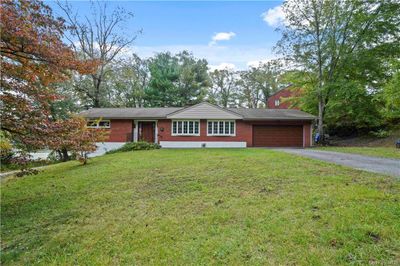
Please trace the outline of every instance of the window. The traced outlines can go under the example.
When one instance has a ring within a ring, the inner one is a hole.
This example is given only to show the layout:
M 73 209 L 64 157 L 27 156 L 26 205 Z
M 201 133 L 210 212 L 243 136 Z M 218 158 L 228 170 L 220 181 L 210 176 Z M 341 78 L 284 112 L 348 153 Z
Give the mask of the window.
M 235 134 L 235 121 L 208 121 L 207 124 L 207 135 L 211 136 L 215 135 L 216 136 L 234 136 Z
M 278 99 L 276 100 L 275 101 L 275 106 L 279 106 L 280 104 L 280 100 Z
M 110 121 L 108 120 L 102 120 L 104 121 L 100 121 L 98 127 L 101 128 L 110 128 Z
M 176 134 L 182 134 L 182 121 L 179 121 L 177 122 L 178 126 L 178 132 L 177 130 Z
M 87 127 L 90 128 L 110 128 L 110 120 L 88 120 L 87 123 Z
M 181 120 L 183 121 L 177 120 L 179 121 L 172 121 L 172 135 L 188 135 L 186 136 L 200 135 L 199 130 L 200 125 L 199 124 L 200 122 L 196 120 Z

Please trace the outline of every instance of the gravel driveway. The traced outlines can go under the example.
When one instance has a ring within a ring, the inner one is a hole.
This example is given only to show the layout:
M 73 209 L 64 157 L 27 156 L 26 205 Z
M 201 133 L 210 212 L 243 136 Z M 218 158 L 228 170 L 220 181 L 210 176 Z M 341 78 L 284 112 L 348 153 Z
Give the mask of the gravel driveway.
M 274 149 L 276 150 L 298 155 L 329 162 L 351 167 L 357 169 L 371 172 L 384 174 L 393 176 L 400 177 L 400 160 L 396 159 L 381 158 L 377 157 L 366 156 L 355 154 L 344 153 L 328 151 L 324 151 L 312 149 L 300 149 L 284 148 Z

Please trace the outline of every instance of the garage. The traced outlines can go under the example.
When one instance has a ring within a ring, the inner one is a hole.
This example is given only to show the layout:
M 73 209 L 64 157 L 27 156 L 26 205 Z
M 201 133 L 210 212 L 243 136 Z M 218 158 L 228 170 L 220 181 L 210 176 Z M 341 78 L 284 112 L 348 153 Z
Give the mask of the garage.
M 303 126 L 295 125 L 253 125 L 253 146 L 258 147 L 303 147 Z

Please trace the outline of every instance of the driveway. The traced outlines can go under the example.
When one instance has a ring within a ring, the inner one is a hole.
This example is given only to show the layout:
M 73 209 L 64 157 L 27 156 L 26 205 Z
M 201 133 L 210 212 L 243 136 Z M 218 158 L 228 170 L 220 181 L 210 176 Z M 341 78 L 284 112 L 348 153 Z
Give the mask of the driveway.
M 334 163 L 350 167 L 361 170 L 377 173 L 400 177 L 400 160 L 366 156 L 355 154 L 344 153 L 328 151 L 324 151 L 312 149 L 304 149 L 282 148 L 275 149 L 276 150 L 307 157 L 320 160 Z

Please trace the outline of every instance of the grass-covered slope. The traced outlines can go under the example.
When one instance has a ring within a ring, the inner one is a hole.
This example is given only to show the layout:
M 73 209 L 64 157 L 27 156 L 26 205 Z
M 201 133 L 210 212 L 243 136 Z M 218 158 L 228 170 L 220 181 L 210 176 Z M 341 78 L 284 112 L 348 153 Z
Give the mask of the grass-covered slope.
M 81 265 L 152 264 L 176 265 L 199 264 L 295 264 L 299 265 L 322 264 L 400 264 L 400 184 L 395 179 L 359 171 L 295 156 L 263 149 L 200 149 L 196 150 L 161 150 L 120 153 L 95 158 L 86 166 L 71 162 L 51 166 L 44 172 L 36 176 L 2 181 L 1 212 L 2 264 L 77 264 Z

